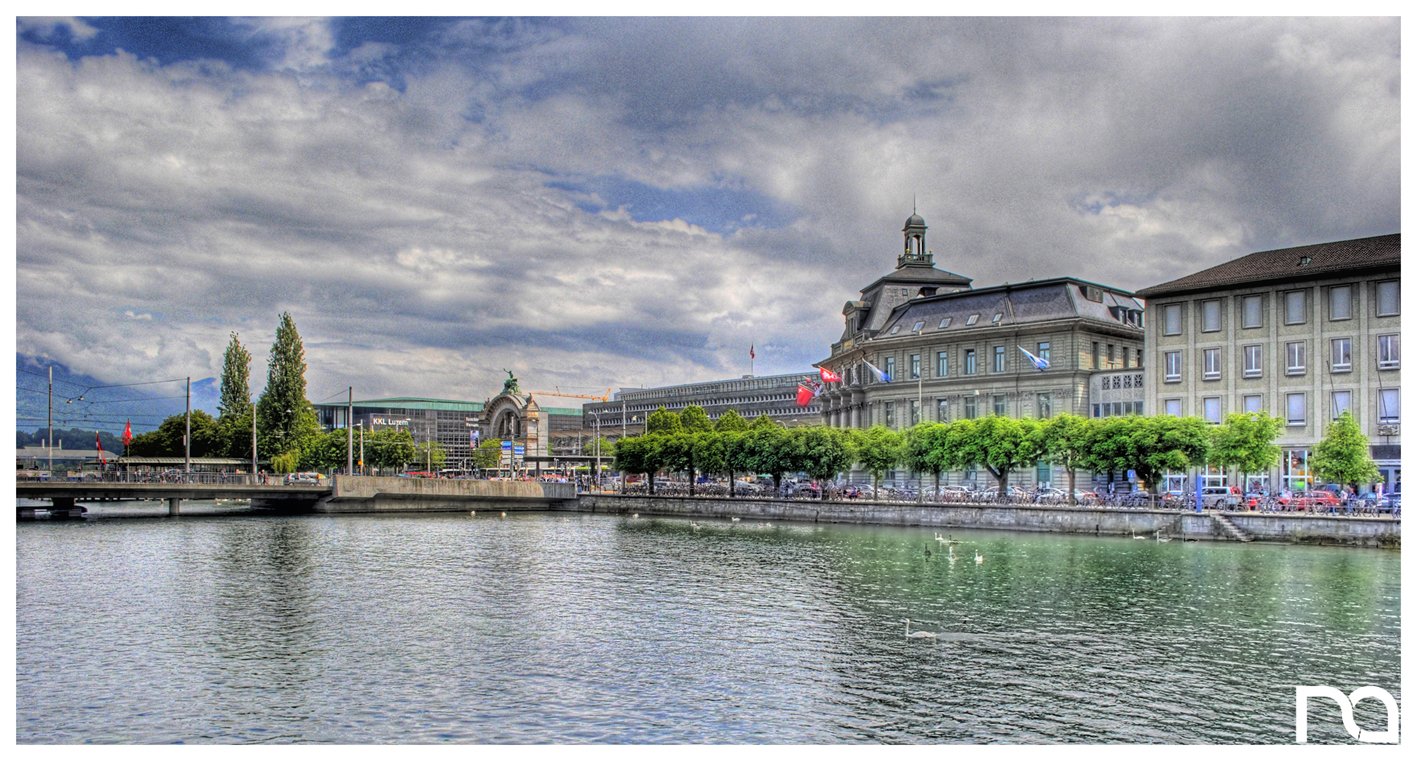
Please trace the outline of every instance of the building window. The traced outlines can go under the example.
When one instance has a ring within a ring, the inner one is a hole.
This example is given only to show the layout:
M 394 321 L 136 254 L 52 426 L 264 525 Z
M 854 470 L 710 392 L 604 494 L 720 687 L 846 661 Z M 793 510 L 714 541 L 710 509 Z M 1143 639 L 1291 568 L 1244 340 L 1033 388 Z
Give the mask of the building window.
M 1182 413 L 1182 400 L 1178 398 L 1164 400 L 1164 415 L 1179 417 Z
M 910 354 L 910 379 L 917 379 L 921 378 L 921 354 Z
M 1376 315 L 1380 317 L 1387 316 L 1395 316 L 1400 314 L 1399 292 L 1399 281 L 1394 280 L 1376 283 Z
M 1352 285 L 1347 285 L 1329 287 L 1328 292 L 1329 320 L 1347 320 L 1352 318 Z
M 1201 313 L 1201 332 L 1218 332 L 1221 328 L 1221 305 L 1219 299 L 1204 300 L 1200 303 Z
M 1332 418 L 1336 420 L 1345 412 L 1351 412 L 1352 392 L 1347 390 L 1337 391 L 1332 391 Z
M 912 328 L 912 332 L 919 332 L 923 329 L 924 323 L 923 319 L 915 322 Z
M 1108 344 L 1106 353 L 1108 366 L 1109 370 L 1114 365 L 1116 356 L 1115 353 L 1115 344 Z
M 921 412 L 919 400 L 917 399 L 909 400 L 910 420 L 910 425 L 917 425 L 920 421 L 920 416 Z
M 992 401 L 993 415 L 1002 416 L 1006 414 L 1006 396 L 1001 394 L 992 396 Z
M 1286 406 L 1287 424 L 1291 426 L 1300 426 L 1306 424 L 1306 395 L 1301 392 L 1299 393 L 1290 393 L 1286 394 Z
M 883 403 L 884 425 L 888 428 L 893 428 L 895 425 L 895 407 L 894 402 L 887 401 Z
M 1262 395 L 1258 394 L 1247 394 L 1242 397 L 1243 408 L 1245 413 L 1261 413 L 1263 409 Z
M 1286 325 L 1301 324 L 1307 321 L 1307 290 L 1288 291 L 1284 295 L 1284 320 Z
M 1182 355 L 1182 351 L 1169 351 L 1165 353 L 1165 373 L 1164 380 L 1167 382 L 1179 382 L 1181 379 Z
M 1244 345 L 1243 350 L 1244 364 L 1243 377 L 1248 378 L 1255 378 L 1262 377 L 1263 371 L 1263 344 Z
M 1040 341 L 1037 345 L 1037 351 L 1036 356 L 1043 360 L 1051 365 L 1051 342 L 1047 341 Z
M 952 322 L 952 317 L 948 316 L 941 319 L 938 326 L 939 329 L 945 329 L 949 327 Z
M 937 409 L 936 420 L 939 422 L 949 422 L 949 399 L 937 399 Z
M 1121 367 L 1125 369 L 1128 367 L 1130 360 L 1130 352 L 1129 347 L 1124 346 L 1122 349 L 1122 360 Z
M 1377 364 L 1379 369 L 1394 369 L 1400 367 L 1400 343 L 1398 335 L 1378 335 L 1377 340 L 1377 347 L 1378 353 Z
M 937 352 L 937 377 L 943 378 L 948 376 L 948 369 L 949 365 L 948 360 L 948 351 Z
M 1379 423 L 1400 423 L 1400 398 L 1399 389 L 1380 389 L 1379 398 Z
M 1093 369 L 1101 369 L 1101 363 L 1100 346 L 1099 342 L 1094 341 L 1092 344 L 1092 351 Z
M 996 373 L 1000 373 L 1004 372 L 1005 366 L 1005 347 L 1001 346 L 994 346 L 993 351 L 992 372 Z
M 1300 341 L 1286 343 L 1286 375 L 1301 375 L 1305 372 L 1306 364 L 1306 347 L 1305 342 Z
M 1242 328 L 1248 329 L 1261 328 L 1263 324 L 1263 297 L 1259 295 L 1250 295 L 1242 298 Z
M 1219 379 L 1221 376 L 1221 364 L 1220 360 L 1221 356 L 1219 348 L 1208 348 L 1203 350 L 1203 378 L 1209 380 Z
M 966 326 L 972 326 L 976 324 L 978 320 L 980 315 L 978 313 L 970 314 L 966 321 Z
M 964 352 L 964 374 L 968 375 L 972 375 L 976 373 L 976 355 L 974 349 L 966 349 Z
M 896 372 L 896 364 L 894 356 L 888 356 L 884 358 L 883 364 L 884 372 L 888 378 L 893 379 L 897 377 Z
M 1203 409 L 1204 419 L 1207 423 L 1218 424 L 1221 422 L 1221 401 L 1220 397 L 1203 397 Z
M 1163 334 L 1168 336 L 1181 334 L 1182 313 L 1182 306 L 1179 304 L 1169 304 L 1162 307 L 1163 325 Z
M 978 416 L 977 405 L 977 397 L 972 395 L 964 397 L 964 419 L 974 419 Z
M 1308 449 L 1286 449 L 1282 451 L 1281 464 L 1282 476 L 1284 488 L 1296 491 L 1307 489 L 1309 484 L 1309 471 L 1307 461 Z
M 1351 339 L 1347 338 L 1331 339 L 1331 368 L 1333 372 L 1348 372 L 1352 370 L 1351 351 Z
M 1052 414 L 1051 399 L 1051 393 L 1039 393 L 1037 396 L 1037 406 L 1038 418 L 1043 419 L 1050 418 Z

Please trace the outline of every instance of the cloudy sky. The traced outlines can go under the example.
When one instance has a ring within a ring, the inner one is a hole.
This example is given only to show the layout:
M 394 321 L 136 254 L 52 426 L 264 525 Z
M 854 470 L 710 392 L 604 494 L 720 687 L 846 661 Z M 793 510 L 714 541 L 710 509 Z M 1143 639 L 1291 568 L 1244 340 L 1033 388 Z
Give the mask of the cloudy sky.
M 231 330 L 253 351 L 253 383 L 259 390 L 279 313 L 290 311 L 307 346 L 309 397 L 412 395 L 481 400 L 496 393 L 509 367 L 527 388 L 585 391 L 730 378 L 748 372 L 748 347 L 756 345 L 758 374 L 800 371 L 825 357 L 842 330 L 841 305 L 893 266 L 913 202 L 926 220 L 937 265 L 974 278 L 976 287 L 1066 274 L 1135 290 L 1257 250 L 1399 232 L 1399 24 L 1397 19 L 313 19 L 20 19 L 16 29 L 16 351 L 113 383 L 217 376 Z

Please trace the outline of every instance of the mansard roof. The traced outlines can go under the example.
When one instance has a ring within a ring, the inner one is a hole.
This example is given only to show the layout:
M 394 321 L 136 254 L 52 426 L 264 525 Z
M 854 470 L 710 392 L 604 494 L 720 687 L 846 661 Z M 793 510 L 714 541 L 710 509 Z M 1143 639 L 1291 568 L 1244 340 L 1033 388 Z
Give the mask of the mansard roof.
M 944 334 L 966 330 L 1044 322 L 1066 319 L 1089 319 L 1137 330 L 1144 305 L 1130 292 L 1069 277 L 1065 277 L 947 293 L 913 300 L 899 306 L 877 335 L 879 339 L 912 334 L 916 322 L 923 322 L 922 334 Z

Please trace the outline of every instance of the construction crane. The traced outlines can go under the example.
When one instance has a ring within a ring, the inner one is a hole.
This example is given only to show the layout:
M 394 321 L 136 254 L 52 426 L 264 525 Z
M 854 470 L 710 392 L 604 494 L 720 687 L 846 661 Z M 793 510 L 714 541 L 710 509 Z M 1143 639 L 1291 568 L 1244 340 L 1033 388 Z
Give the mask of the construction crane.
M 603 395 L 595 395 L 568 393 L 562 393 L 558 386 L 555 391 L 529 391 L 528 393 L 532 395 L 537 395 L 557 397 L 589 399 L 604 402 L 610 399 L 612 389 L 608 387 Z

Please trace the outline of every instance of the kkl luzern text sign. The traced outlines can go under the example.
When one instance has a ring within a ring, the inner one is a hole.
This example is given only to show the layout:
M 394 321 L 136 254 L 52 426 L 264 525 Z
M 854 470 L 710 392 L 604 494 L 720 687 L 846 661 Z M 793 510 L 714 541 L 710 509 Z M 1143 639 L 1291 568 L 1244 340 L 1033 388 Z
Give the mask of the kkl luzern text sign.
M 1308 715 L 1308 703 L 1310 698 L 1328 698 L 1337 704 L 1341 712 L 1342 722 L 1349 735 L 1361 743 L 1399 743 L 1398 723 L 1400 714 L 1395 699 L 1384 689 L 1370 685 L 1356 689 L 1348 696 L 1335 688 L 1327 686 L 1296 686 L 1296 702 L 1295 713 L 1296 743 L 1307 743 Z M 1365 699 L 1379 700 L 1385 706 L 1387 713 L 1387 730 L 1379 732 L 1360 728 L 1354 718 L 1353 705 Z

